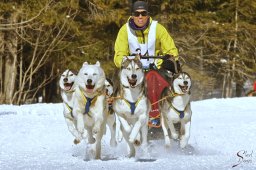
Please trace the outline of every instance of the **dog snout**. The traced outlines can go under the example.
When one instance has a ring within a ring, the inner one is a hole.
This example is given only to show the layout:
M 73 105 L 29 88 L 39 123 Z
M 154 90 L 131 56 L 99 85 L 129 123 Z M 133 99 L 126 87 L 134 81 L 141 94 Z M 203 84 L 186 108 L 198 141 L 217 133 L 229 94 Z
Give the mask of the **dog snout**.
M 131 78 L 132 76 L 132 79 L 136 79 L 137 77 L 137 75 L 136 74 L 132 74 Z
M 66 82 L 68 81 L 68 78 L 64 78 L 63 81 Z
M 93 83 L 92 82 L 92 79 L 88 79 L 87 82 L 89 84 Z
M 188 81 L 184 81 L 184 83 L 183 81 L 184 85 L 188 85 Z

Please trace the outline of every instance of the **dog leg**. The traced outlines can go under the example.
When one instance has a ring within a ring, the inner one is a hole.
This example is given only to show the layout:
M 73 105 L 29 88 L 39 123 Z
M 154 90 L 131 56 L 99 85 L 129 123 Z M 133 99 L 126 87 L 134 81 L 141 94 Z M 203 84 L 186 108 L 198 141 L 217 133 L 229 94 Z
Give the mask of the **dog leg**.
M 124 129 L 123 125 L 121 123 L 121 129 L 123 136 L 127 143 L 129 148 L 129 152 L 128 156 L 129 158 L 134 157 L 135 157 L 135 153 L 136 151 L 134 146 L 132 142 L 131 144 L 129 141 L 129 133 L 127 133 Z
M 191 123 L 189 120 L 186 124 L 184 121 L 181 121 L 181 130 L 184 130 L 184 134 L 182 134 L 180 141 L 180 146 L 181 148 L 185 148 L 187 146 L 189 138 L 190 138 L 190 129 Z
M 137 135 L 135 140 L 134 143 L 135 146 L 140 146 L 141 144 L 141 136 L 139 132 L 138 135 Z
M 87 131 L 88 143 L 92 144 L 95 143 L 95 138 L 93 137 L 92 128 L 87 128 Z
M 171 134 L 171 135 L 173 139 L 178 139 L 178 135 L 179 137 L 178 133 L 177 133 L 173 123 L 170 117 L 168 117 L 168 121 L 167 119 L 168 124 Z
M 92 131 L 93 135 L 94 135 L 100 132 L 102 124 L 103 124 L 103 120 L 102 120 L 99 118 L 95 119 L 97 120 L 94 125 Z M 104 126 L 104 130 L 107 130 L 105 128 Z
M 94 154 L 94 157 L 96 159 L 100 159 L 101 157 L 101 142 L 103 134 L 103 132 L 101 131 L 97 133 L 96 136 L 96 142 L 92 145 L 95 145 L 93 147 L 95 156 Z
M 123 117 L 119 116 L 120 124 L 121 122 L 122 126 L 127 133 L 129 134 L 131 131 L 131 127 L 128 123 Z
M 80 134 L 83 135 L 84 131 L 84 121 L 83 114 L 78 114 L 77 117 L 77 129 Z
M 77 130 L 75 127 L 75 125 L 73 121 L 68 118 L 65 118 L 66 123 L 68 127 L 68 129 L 70 132 L 75 138 L 74 143 L 76 144 L 80 143 L 81 139 L 82 141 L 82 136 Z
M 149 154 L 148 149 L 148 142 L 147 138 L 148 132 L 148 125 L 147 123 L 145 124 L 141 127 L 141 137 L 142 143 L 141 147 L 143 151 L 143 155 L 147 156 Z
M 116 126 L 117 140 L 119 142 L 121 142 L 123 137 L 121 129 L 121 123 L 117 115 L 116 114 L 115 120 L 116 118 Z
M 117 145 L 116 138 L 116 128 L 115 115 L 113 114 L 111 115 L 109 115 L 107 120 L 107 124 L 109 128 L 111 134 L 110 145 L 110 146 L 115 147 Z
M 168 126 L 166 126 L 167 124 L 166 120 L 164 119 L 164 115 L 162 115 L 164 113 L 161 113 L 161 120 L 162 129 L 164 134 L 165 144 L 166 147 L 170 147 L 171 145 L 170 138 L 168 134 Z
M 129 137 L 129 141 L 132 143 L 136 142 L 135 141 L 135 139 L 139 132 L 141 127 L 142 127 L 142 125 L 146 123 L 147 117 L 144 113 L 143 115 L 140 115 L 137 122 L 135 123 L 133 128 L 132 129 L 131 133 Z

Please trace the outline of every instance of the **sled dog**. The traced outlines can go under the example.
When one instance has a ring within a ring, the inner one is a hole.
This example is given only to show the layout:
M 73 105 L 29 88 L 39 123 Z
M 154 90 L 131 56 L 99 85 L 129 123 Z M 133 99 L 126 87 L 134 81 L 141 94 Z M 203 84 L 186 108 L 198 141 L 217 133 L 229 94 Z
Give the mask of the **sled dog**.
M 191 81 L 191 77 L 185 72 L 181 72 L 179 73 L 174 75 L 172 85 L 163 92 L 162 98 L 167 96 L 166 100 L 164 100 L 160 103 L 162 128 L 164 133 L 165 143 L 165 145 L 169 147 L 171 145 L 170 143 L 170 139 L 168 133 L 168 129 L 170 129 L 172 139 L 178 139 L 179 137 L 180 142 L 180 146 L 181 148 L 185 148 L 187 146 L 190 135 L 190 130 L 192 113 L 190 103 L 190 95 Z M 177 124 L 180 123 L 180 128 L 177 133 L 175 126 L 175 124 Z
M 77 118 L 77 129 L 81 135 L 84 133 L 85 128 L 87 132 L 88 143 L 92 144 L 92 153 L 89 155 L 92 155 L 93 159 L 101 159 L 101 140 L 106 129 L 107 108 L 107 104 L 105 98 L 105 74 L 103 70 L 100 66 L 100 62 L 97 61 L 96 64 L 89 64 L 85 62 L 80 70 L 76 79 L 76 84 L 77 86 L 75 91 L 74 108 L 74 113 Z
M 78 132 L 76 127 L 77 123 L 76 119 L 73 114 L 73 105 L 74 97 L 75 85 L 75 81 L 77 74 L 77 72 L 78 71 L 66 69 L 62 74 L 59 81 L 59 85 L 61 89 L 61 95 L 63 102 L 63 108 L 64 108 L 63 112 L 66 123 L 68 127 L 68 129 L 75 138 L 74 142 L 75 144 L 79 143 L 82 139 L 82 137 Z
M 111 80 L 107 78 L 106 78 L 105 82 L 106 96 L 108 110 L 107 119 L 107 124 L 109 128 L 111 134 L 110 145 L 113 147 L 117 145 L 116 138 L 116 116 L 114 112 L 112 107 L 113 99 L 112 100 L 113 92 L 113 84 Z
M 119 96 L 113 103 L 113 108 L 118 117 L 121 124 L 121 130 L 124 138 L 128 144 L 130 152 L 129 153 L 129 157 L 134 157 L 136 153 L 135 146 L 142 141 L 142 145 L 145 149 L 147 145 L 147 139 L 148 125 L 147 127 L 148 119 L 148 115 L 150 108 L 150 104 L 145 94 L 145 90 L 144 73 L 142 69 L 142 64 L 139 59 L 139 57 L 124 57 L 123 62 L 122 60 L 121 70 L 119 74 L 120 82 L 120 87 L 117 96 Z

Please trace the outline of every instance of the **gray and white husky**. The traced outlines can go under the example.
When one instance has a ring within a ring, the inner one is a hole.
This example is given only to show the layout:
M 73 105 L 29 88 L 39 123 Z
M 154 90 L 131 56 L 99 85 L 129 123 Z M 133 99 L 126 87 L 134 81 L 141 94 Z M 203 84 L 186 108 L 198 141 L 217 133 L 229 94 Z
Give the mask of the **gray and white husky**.
M 70 132 L 75 138 L 74 142 L 75 144 L 79 143 L 82 139 L 83 138 L 77 130 L 77 122 L 76 118 L 73 113 L 73 104 L 74 98 L 75 84 L 75 80 L 77 75 L 77 71 L 73 70 L 67 69 L 62 74 L 59 81 L 59 85 L 61 89 L 61 95 L 63 102 L 63 114 L 67 125 Z
M 107 106 L 108 108 L 107 120 L 107 124 L 109 128 L 111 136 L 110 143 L 111 146 L 114 147 L 117 145 L 116 138 L 116 115 L 112 107 L 113 99 L 112 100 L 113 94 L 113 84 L 111 80 L 107 78 L 106 77 L 105 83 L 106 95 L 106 99 L 108 102 Z
M 170 139 L 168 133 L 168 129 L 170 129 L 171 135 L 173 139 L 178 139 L 179 137 L 180 143 L 180 147 L 184 149 L 187 145 L 190 137 L 190 130 L 192 113 L 190 103 L 191 76 L 185 72 L 181 72 L 173 76 L 172 88 L 170 85 L 169 89 L 166 89 L 163 94 L 162 97 L 167 97 L 165 101 L 164 99 L 160 104 L 161 116 L 162 128 L 164 133 L 165 139 L 165 145 L 169 147 L 171 145 L 170 143 Z M 178 124 L 176 123 L 180 123 L 180 128 L 178 132 L 176 131 L 175 124 Z
M 150 109 L 150 103 L 145 94 L 145 86 L 144 73 L 142 69 L 142 65 L 140 61 L 139 57 L 125 57 L 122 62 L 121 70 L 119 74 L 120 82 L 120 88 L 117 95 L 117 99 L 113 103 L 113 108 L 119 119 L 121 123 L 121 130 L 124 138 L 128 144 L 130 152 L 128 157 L 134 157 L 136 153 L 136 147 L 141 141 L 143 148 L 147 147 L 148 120 L 148 116 Z

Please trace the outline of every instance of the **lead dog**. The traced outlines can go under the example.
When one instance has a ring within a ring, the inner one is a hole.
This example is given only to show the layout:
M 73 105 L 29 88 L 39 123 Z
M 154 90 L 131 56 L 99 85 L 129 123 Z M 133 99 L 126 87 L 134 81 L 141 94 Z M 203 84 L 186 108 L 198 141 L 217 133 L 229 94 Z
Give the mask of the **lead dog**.
M 142 69 L 142 65 L 138 57 L 130 58 L 127 57 L 123 59 L 120 74 L 119 76 L 120 80 L 120 88 L 117 95 L 117 99 L 113 103 L 113 108 L 115 112 L 118 116 L 121 123 L 121 130 L 124 138 L 128 144 L 130 150 L 129 157 L 134 157 L 136 153 L 135 147 L 138 141 L 142 141 L 142 145 L 146 148 L 147 142 L 147 136 L 148 128 L 147 124 L 148 120 L 148 115 L 150 108 L 150 104 L 145 94 L 145 90 L 144 73 Z
M 91 154 L 93 159 L 101 159 L 101 143 L 102 137 L 106 129 L 107 107 L 105 96 L 105 74 L 103 70 L 100 66 L 100 62 L 96 62 L 96 64 L 92 65 L 85 62 L 79 72 L 76 81 L 77 87 L 75 91 L 74 109 L 74 113 L 77 118 L 77 128 L 81 136 L 84 132 L 84 127 L 87 131 L 88 142 L 93 145 L 92 146 Z
M 165 144 L 166 146 L 170 146 L 170 139 L 168 133 L 168 128 L 170 129 L 171 135 L 173 139 L 180 139 L 180 146 L 181 148 L 185 148 L 187 146 L 190 135 L 190 130 L 192 113 L 190 105 L 190 94 L 191 82 L 191 78 L 188 73 L 183 72 L 181 72 L 173 76 L 172 88 L 170 85 L 170 88 L 165 90 L 162 97 L 168 97 L 162 102 L 160 102 L 162 128 L 164 133 L 165 139 Z M 180 123 L 180 128 L 178 132 L 177 133 L 175 126 L 173 125 L 178 123 Z
M 77 72 L 78 71 L 66 69 L 62 74 L 59 81 L 59 85 L 61 89 L 61 95 L 63 102 L 63 109 L 64 107 L 63 113 L 66 123 L 70 132 L 75 138 L 74 142 L 75 144 L 79 143 L 82 139 L 82 135 L 78 132 L 76 127 L 77 122 L 76 119 L 73 114 L 73 107 L 74 95 L 75 87 L 74 83 L 77 75 Z

